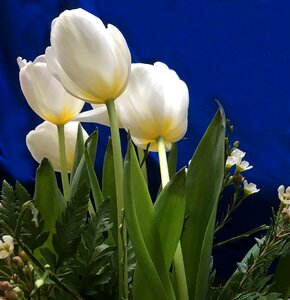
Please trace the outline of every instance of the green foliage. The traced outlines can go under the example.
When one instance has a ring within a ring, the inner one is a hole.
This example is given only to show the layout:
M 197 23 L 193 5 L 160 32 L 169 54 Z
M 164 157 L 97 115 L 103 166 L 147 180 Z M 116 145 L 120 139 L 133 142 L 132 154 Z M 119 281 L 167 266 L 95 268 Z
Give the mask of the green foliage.
M 52 234 L 55 232 L 55 223 L 61 214 L 66 205 L 65 201 L 58 187 L 57 182 L 54 171 L 51 164 L 48 159 L 44 158 L 41 163 L 36 172 L 35 192 L 34 196 L 35 206 L 39 211 L 44 221 L 44 229 Z
M 281 291 L 273 284 L 272 276 L 269 273 L 269 269 L 275 259 L 285 253 L 287 242 L 290 237 L 290 229 L 288 220 L 282 215 L 280 209 L 277 214 L 273 216 L 272 222 L 265 236 L 261 239 L 256 239 L 256 243 L 247 254 L 241 263 L 238 263 L 238 267 L 234 274 L 230 278 L 222 290 L 218 299 L 223 300 L 240 299 L 236 297 L 242 297 L 241 299 L 247 299 L 243 296 L 253 293 L 253 299 L 269 299 L 264 297 L 274 297 L 276 293 Z M 268 298 L 272 300 L 276 298 Z
M 124 202 L 126 214 L 125 215 L 130 239 L 135 250 L 137 262 L 142 271 L 143 279 L 148 282 L 145 284 L 151 287 L 150 291 L 153 295 L 152 299 L 175 299 L 174 294 L 168 271 L 166 266 L 158 227 L 153 205 L 148 191 L 146 183 L 141 171 L 133 145 L 129 141 L 128 149 L 125 161 L 124 172 Z M 138 294 L 134 299 L 142 299 L 142 294 Z
M 52 239 L 54 251 L 58 254 L 58 263 L 59 265 L 65 260 L 74 254 L 80 241 L 82 232 L 86 222 L 86 215 L 88 207 L 89 195 L 89 188 L 86 184 L 82 184 L 75 194 L 71 198 L 63 212 L 60 218 L 56 222 L 56 226 L 55 224 L 56 231 Z
M 76 159 L 76 163 L 77 165 L 74 164 L 74 168 L 72 169 L 75 169 L 73 176 L 72 175 L 71 180 L 70 195 L 71 197 L 78 191 L 83 182 L 86 182 L 87 185 L 90 186 L 90 183 L 87 170 L 87 166 L 84 153 L 84 149 L 85 149 L 84 145 L 81 145 L 81 141 L 78 141 L 77 144 L 76 151 L 78 151 L 77 156 L 78 154 L 78 159 Z M 96 154 L 98 141 L 98 132 L 99 131 L 95 130 L 86 141 L 87 147 L 86 145 L 91 161 L 92 165 L 94 165 L 95 161 Z M 81 159 L 79 159 L 80 157 L 81 155 Z
M 19 204 L 16 198 L 15 193 L 13 187 L 9 185 L 6 181 L 3 181 L 2 186 L 1 195 L 1 199 L 0 220 L 1 220 L 7 224 L 12 231 L 14 231 L 16 227 L 19 210 Z
M 49 235 L 49 232 L 44 232 L 44 221 L 38 213 L 37 216 L 34 216 L 33 209 L 37 209 L 31 204 L 26 210 L 21 224 L 18 225 L 22 227 L 21 228 L 20 235 L 23 242 L 32 252 L 36 249 L 43 245 L 47 239 Z
M 224 174 L 224 149 L 225 127 L 225 117 L 222 108 L 220 108 L 207 129 L 192 158 L 187 173 L 186 196 L 186 207 L 185 215 L 187 216 L 181 240 L 188 288 L 189 292 L 189 299 L 193 299 L 204 300 L 207 294 L 209 274 L 209 268 L 211 257 L 212 245 L 215 223 L 217 205 Z
M 109 139 L 104 159 L 103 167 L 102 182 L 102 189 L 103 195 L 105 198 L 109 197 L 110 201 L 110 205 L 111 219 L 113 222 L 113 226 L 111 230 L 114 241 L 117 241 L 118 226 L 117 225 L 117 218 L 116 197 L 115 174 L 114 170 L 113 153 L 112 145 L 112 141 L 113 140 Z
M 81 241 L 77 248 L 77 254 L 71 264 L 72 271 L 64 280 L 78 290 L 79 293 L 89 299 L 94 299 L 97 297 L 102 297 L 107 296 L 107 299 L 113 293 L 112 282 L 112 277 L 114 270 L 112 264 L 112 255 L 116 248 L 108 245 L 104 242 L 108 236 L 108 232 L 112 226 L 109 216 L 110 214 L 109 201 L 105 200 L 101 205 L 99 209 L 83 230 L 81 237 Z

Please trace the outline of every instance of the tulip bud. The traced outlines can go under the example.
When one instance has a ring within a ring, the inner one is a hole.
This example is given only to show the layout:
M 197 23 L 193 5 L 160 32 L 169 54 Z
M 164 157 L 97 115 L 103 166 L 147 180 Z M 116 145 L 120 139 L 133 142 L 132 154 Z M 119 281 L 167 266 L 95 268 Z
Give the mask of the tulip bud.
M 187 129 L 188 119 L 187 121 L 188 112 L 189 98 L 188 89 L 186 85 L 178 76 L 174 71 L 169 69 L 165 64 L 158 62 L 153 65 L 143 64 L 132 64 L 132 69 L 128 85 L 123 94 L 117 99 L 116 104 L 120 114 L 119 117 L 125 129 L 129 130 L 135 144 L 143 149 L 150 143 L 149 151 L 157 151 L 157 138 L 163 137 L 168 151 L 171 147 L 171 143 L 180 140 L 184 135 Z
M 52 23 L 51 34 L 51 47 L 48 47 L 45 54 L 50 72 L 60 81 L 68 92 L 77 97 L 91 103 L 103 103 L 108 100 L 115 99 L 123 92 L 126 86 L 130 72 L 131 64 L 131 56 L 126 42 L 120 31 L 110 23 L 106 29 L 101 20 L 83 9 L 64 10 Z
M 43 55 L 36 58 L 34 62 L 28 62 L 20 57 L 16 58 L 20 69 L 19 78 L 22 91 L 30 107 L 43 119 L 55 124 L 64 124 L 71 120 L 75 116 L 79 113 L 84 105 L 83 101 L 74 97 L 66 92 L 61 83 L 50 74 L 48 70 L 44 55 Z
M 44 157 L 49 159 L 53 166 L 54 170 L 60 172 L 61 166 L 60 168 L 59 150 L 57 126 L 46 121 L 41 124 L 35 128 L 35 130 L 30 131 L 26 137 L 26 143 L 29 150 L 31 154 L 36 161 L 40 163 Z M 78 126 L 78 122 L 70 122 L 64 125 L 65 135 L 66 157 L 67 163 L 67 167 L 69 173 L 72 168 L 74 157 L 75 148 L 77 136 Z M 84 141 L 88 138 L 88 135 L 84 129 L 83 130 Z

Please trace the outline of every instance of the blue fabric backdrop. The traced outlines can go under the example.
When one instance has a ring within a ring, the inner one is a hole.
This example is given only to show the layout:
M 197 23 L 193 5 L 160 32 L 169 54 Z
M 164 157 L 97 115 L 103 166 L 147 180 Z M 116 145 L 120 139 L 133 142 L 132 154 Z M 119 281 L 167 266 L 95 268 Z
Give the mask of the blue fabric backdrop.
M 247 152 L 246 159 L 255 167 L 245 174 L 248 180 L 257 184 L 261 191 L 247 200 L 224 231 L 224 236 L 232 236 L 267 221 L 271 213 L 271 206 L 278 206 L 277 187 L 281 184 L 290 185 L 290 133 L 289 129 L 290 111 L 290 0 L 284 0 L 142 0 L 49 0 L 45 1 L 29 0 L 0 0 L 0 163 L 1 179 L 6 178 L 12 182 L 16 179 L 32 185 L 36 166 L 25 145 L 25 137 L 28 132 L 36 127 L 41 121 L 29 108 L 20 90 L 16 60 L 17 55 L 30 60 L 43 53 L 49 42 L 50 22 L 64 10 L 81 7 L 100 17 L 106 23 L 111 23 L 118 27 L 124 35 L 132 52 L 133 62 L 153 63 L 158 60 L 166 63 L 188 84 L 190 96 L 189 125 L 185 140 L 180 143 L 179 167 L 187 163 L 216 109 L 213 99 L 218 98 L 224 106 L 227 115 L 235 126 L 234 138 L 240 140 L 242 150 Z M 222 276 L 232 271 L 235 266 L 235 260 L 240 260 L 248 247 L 253 243 L 253 238 L 224 247 L 215 251 L 215 265 Z M 99 149 L 102 154 L 107 141 L 108 129 L 100 126 L 101 137 Z M 150 159 L 153 170 L 150 175 L 153 183 L 159 176 L 154 154 Z

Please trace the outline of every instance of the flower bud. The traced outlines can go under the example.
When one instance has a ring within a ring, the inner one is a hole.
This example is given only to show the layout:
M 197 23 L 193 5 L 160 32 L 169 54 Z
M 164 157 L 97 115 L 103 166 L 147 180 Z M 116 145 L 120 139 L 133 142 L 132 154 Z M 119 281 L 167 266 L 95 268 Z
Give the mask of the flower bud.
M 15 256 L 13 257 L 12 258 L 12 262 L 16 264 L 17 266 L 21 266 L 23 263 L 23 262 L 20 256 Z

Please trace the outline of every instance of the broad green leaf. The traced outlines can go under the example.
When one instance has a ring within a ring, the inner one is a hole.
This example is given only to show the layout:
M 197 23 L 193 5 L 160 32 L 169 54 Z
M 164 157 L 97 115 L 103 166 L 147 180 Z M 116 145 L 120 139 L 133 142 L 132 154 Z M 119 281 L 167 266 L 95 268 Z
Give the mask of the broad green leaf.
M 59 217 L 64 209 L 66 205 L 65 200 L 58 187 L 57 182 L 54 171 L 51 164 L 48 159 L 44 158 L 41 163 L 36 172 L 35 194 L 34 195 L 35 204 L 42 217 L 44 221 L 44 231 L 49 231 L 51 234 L 55 232 L 55 225 L 56 221 Z
M 103 167 L 102 182 L 102 191 L 104 198 L 110 198 L 110 209 L 111 219 L 113 222 L 113 227 L 111 231 L 113 236 L 114 240 L 117 241 L 118 228 L 117 227 L 117 217 L 116 198 L 116 194 L 114 166 L 113 156 L 112 141 L 110 137 L 107 147 L 104 159 Z
M 131 241 L 136 254 L 137 263 L 142 271 L 142 279 L 146 282 L 146 286 L 150 286 L 150 291 L 153 299 L 175 299 L 173 289 L 170 280 L 163 253 L 163 247 L 161 243 L 157 220 L 155 214 L 153 205 L 143 176 L 141 172 L 134 148 L 131 142 L 129 142 L 128 149 L 125 161 L 124 174 L 124 201 L 126 222 Z M 143 299 L 139 289 L 135 295 L 134 299 Z
M 71 200 L 71 196 L 75 194 L 76 192 L 85 181 L 89 186 L 90 184 L 89 178 L 88 176 L 86 162 L 84 152 L 75 172 L 73 179 L 71 183 L 70 196 Z M 95 161 L 98 139 L 98 132 L 99 131 L 95 130 L 86 141 L 88 151 L 90 155 L 93 166 L 95 162 Z
M 181 241 L 189 295 L 189 299 L 200 300 L 204 300 L 207 294 L 212 246 L 218 198 L 224 174 L 224 149 L 225 127 L 225 117 L 222 108 L 220 108 L 210 124 L 198 146 L 193 156 L 187 172 L 186 195 L 186 207 L 185 215 L 187 216 Z
M 183 169 L 177 173 L 165 187 L 161 192 L 156 201 L 154 206 L 161 242 L 163 246 L 164 253 L 164 257 L 168 270 L 169 270 L 181 233 L 183 227 L 185 210 L 185 170 Z
M 185 170 L 183 169 L 174 176 L 161 192 L 156 201 L 154 207 L 161 241 L 163 248 L 166 267 L 168 271 L 169 271 L 180 237 L 184 221 L 185 203 Z M 148 291 L 151 286 L 146 286 L 146 282 L 144 282 L 142 275 L 143 271 L 137 263 L 134 279 L 134 290 L 136 294 L 138 290 L 142 295 L 142 299 L 150 299 L 151 295 Z
M 84 152 L 84 141 L 83 134 L 82 130 L 81 123 L 79 123 L 78 128 L 76 144 L 74 156 L 74 158 L 72 170 L 70 176 L 70 181 L 72 182 L 74 176 L 78 166 L 80 162 Z

